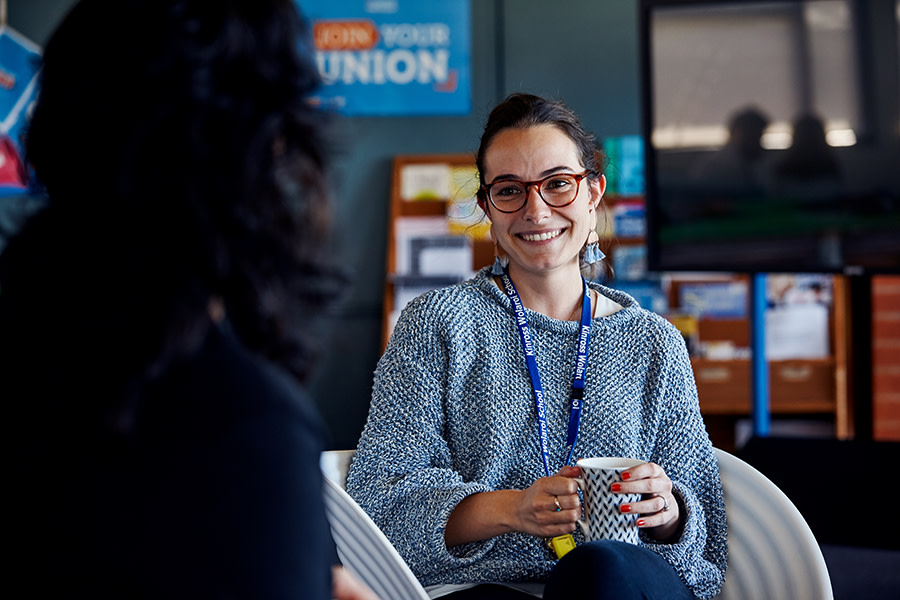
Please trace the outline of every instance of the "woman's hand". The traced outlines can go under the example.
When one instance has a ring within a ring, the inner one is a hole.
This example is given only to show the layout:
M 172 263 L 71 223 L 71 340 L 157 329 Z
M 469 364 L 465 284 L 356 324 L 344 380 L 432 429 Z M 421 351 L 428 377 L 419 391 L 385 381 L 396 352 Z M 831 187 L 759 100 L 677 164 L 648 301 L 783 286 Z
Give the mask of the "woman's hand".
M 581 517 L 581 503 L 577 492 L 579 488 L 573 478 L 580 476 L 581 472 L 580 468 L 565 466 L 554 476 L 541 478 L 525 490 L 515 508 L 516 518 L 515 530 L 539 537 L 548 538 L 570 533 L 575 529 L 577 520 Z
M 448 548 L 466 543 L 484 540 L 513 531 L 517 531 L 540 537 L 553 537 L 572 532 L 576 526 L 576 522 L 581 516 L 581 504 L 577 492 L 578 488 L 574 478 L 582 474 L 578 467 L 563 467 L 555 476 L 539 478 L 526 490 L 501 490 L 474 494 L 463 499 L 452 512 L 445 529 L 445 542 Z
M 626 494 L 633 493 L 641 494 L 643 498 L 639 502 L 621 504 L 621 512 L 638 514 L 637 526 L 643 529 L 653 539 L 660 542 L 671 542 L 679 535 L 681 527 L 681 517 L 679 505 L 672 493 L 672 482 L 661 466 L 654 463 L 645 463 L 622 472 L 622 482 L 612 484 L 611 489 L 614 493 Z
M 342 566 L 332 566 L 332 596 L 333 600 L 379 600 L 378 596 L 369 588 L 361 582 Z

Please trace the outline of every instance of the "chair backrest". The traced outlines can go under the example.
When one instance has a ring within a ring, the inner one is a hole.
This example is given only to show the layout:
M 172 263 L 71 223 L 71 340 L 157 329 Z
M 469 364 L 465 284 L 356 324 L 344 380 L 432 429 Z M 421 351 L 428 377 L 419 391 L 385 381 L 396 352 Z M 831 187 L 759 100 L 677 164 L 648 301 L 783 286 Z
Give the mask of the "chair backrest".
M 322 462 L 324 477 L 323 483 L 326 515 L 329 521 L 339 556 L 343 565 L 384 600 L 428 600 L 428 596 L 403 559 L 380 529 L 343 488 L 346 478 L 346 470 L 352 457 L 352 451 L 334 451 L 338 454 L 323 453 Z
M 761 599 L 774 600 L 831 600 L 833 596 L 832 587 L 822 552 L 810 528 L 801 514 L 787 496 L 765 476 L 746 462 L 720 449 L 716 451 L 724 492 L 728 527 L 728 543 L 729 559 L 724 588 L 717 598 L 727 600 Z
M 321 453 L 320 458 L 320 467 L 324 475 L 343 489 L 346 489 L 346 481 L 350 465 L 356 450 L 329 450 Z

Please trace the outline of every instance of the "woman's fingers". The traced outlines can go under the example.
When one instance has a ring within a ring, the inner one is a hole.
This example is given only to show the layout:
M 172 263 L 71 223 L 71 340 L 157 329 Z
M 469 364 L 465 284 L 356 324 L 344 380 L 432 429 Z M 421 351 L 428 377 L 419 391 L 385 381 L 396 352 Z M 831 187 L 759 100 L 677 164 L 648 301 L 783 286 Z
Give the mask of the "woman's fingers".
M 645 463 L 621 472 L 622 481 L 612 484 L 611 489 L 614 493 L 631 494 L 635 493 L 644 494 L 657 494 L 670 493 L 672 488 L 671 480 L 662 468 L 654 463 Z
M 524 532 L 543 537 L 551 537 L 571 532 L 575 528 L 577 519 L 581 517 L 581 505 L 574 480 L 563 476 L 555 476 L 540 479 L 527 489 L 519 509 L 520 520 Z
M 622 512 L 640 515 L 636 524 L 656 537 L 668 539 L 677 531 L 681 516 L 679 506 L 672 492 L 672 482 L 661 466 L 654 463 L 645 463 L 622 472 L 622 481 L 611 485 L 611 492 L 622 494 L 641 494 L 641 500 L 630 503 L 624 503 L 619 507 Z M 656 536 L 653 532 L 661 534 Z

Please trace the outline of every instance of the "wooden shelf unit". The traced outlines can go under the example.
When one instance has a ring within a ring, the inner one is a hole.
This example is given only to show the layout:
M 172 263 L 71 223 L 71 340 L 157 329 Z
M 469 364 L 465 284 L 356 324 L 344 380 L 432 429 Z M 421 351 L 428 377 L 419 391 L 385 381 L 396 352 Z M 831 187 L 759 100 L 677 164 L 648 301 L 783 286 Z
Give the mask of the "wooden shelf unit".
M 774 417 L 832 416 L 837 439 L 847 439 L 853 436 L 852 410 L 848 384 L 848 366 L 849 342 L 846 304 L 847 300 L 846 279 L 836 274 L 833 278 L 833 299 L 828 320 L 830 356 L 822 358 L 768 361 L 769 371 L 769 412 Z M 714 441 L 724 448 L 735 441 L 727 436 L 736 420 L 749 417 L 752 410 L 751 368 L 749 359 L 712 360 L 707 358 L 691 357 L 701 410 L 711 427 L 711 435 L 719 437 Z M 698 324 L 698 337 L 700 341 L 730 341 L 737 347 L 750 347 L 750 319 L 700 319 Z M 670 291 L 670 302 L 675 307 L 678 283 L 677 278 Z M 735 275 L 735 280 L 748 279 L 746 275 Z
M 852 407 L 849 384 L 848 357 L 850 351 L 848 314 L 849 290 L 845 276 L 835 275 L 833 279 L 833 300 L 829 316 L 829 340 L 831 355 L 824 358 L 769 361 L 770 414 L 775 417 L 833 416 L 836 437 L 844 440 L 853 436 Z M 738 419 L 749 418 L 752 413 L 751 368 L 749 359 L 714 360 L 694 356 L 691 360 L 697 385 L 701 410 L 708 422 L 712 422 L 711 433 L 724 448 L 734 443 L 734 424 Z M 751 347 L 749 318 L 731 319 L 700 318 L 698 325 L 698 341 L 729 341 L 739 348 Z M 617 248 L 645 244 L 644 237 L 620 236 L 614 233 L 608 237 L 601 237 L 605 252 L 613 259 Z M 678 311 L 678 284 L 703 283 L 674 275 L 669 295 L 669 306 Z M 611 196 L 605 199 L 607 219 L 612 223 L 614 207 L 618 202 L 634 202 L 635 198 Z M 749 275 L 734 274 L 727 279 L 747 282 L 749 292 Z M 616 287 L 615 280 L 609 284 Z
M 400 155 L 393 157 L 388 228 L 388 240 L 386 256 L 386 274 L 384 290 L 382 333 L 382 350 L 386 346 L 390 333 L 390 319 L 395 307 L 395 283 L 397 250 L 395 233 L 397 220 L 403 217 L 430 216 L 445 216 L 449 198 L 407 201 L 402 198 L 402 170 L 409 165 L 447 164 L 453 166 L 475 166 L 474 155 L 461 153 L 452 154 L 432 154 Z M 473 244 L 473 271 L 493 261 L 493 249 L 490 242 L 476 239 Z

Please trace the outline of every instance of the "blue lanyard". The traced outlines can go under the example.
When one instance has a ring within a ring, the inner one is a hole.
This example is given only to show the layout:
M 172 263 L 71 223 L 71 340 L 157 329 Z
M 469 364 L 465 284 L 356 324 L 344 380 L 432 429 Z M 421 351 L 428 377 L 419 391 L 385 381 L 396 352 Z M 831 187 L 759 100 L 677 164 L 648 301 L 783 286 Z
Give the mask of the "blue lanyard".
M 545 474 L 548 478 L 551 474 L 550 467 L 549 446 L 544 396 L 530 331 L 521 298 L 508 274 L 504 273 L 501 278 L 505 291 L 513 306 L 524 354 L 532 385 L 538 421 L 540 442 Z M 590 290 L 582 277 L 584 289 L 582 304 L 579 339 L 576 349 L 577 355 L 569 406 L 569 416 L 566 446 L 567 457 L 565 464 L 570 463 L 577 439 L 584 394 L 585 380 L 591 324 L 591 307 Z

